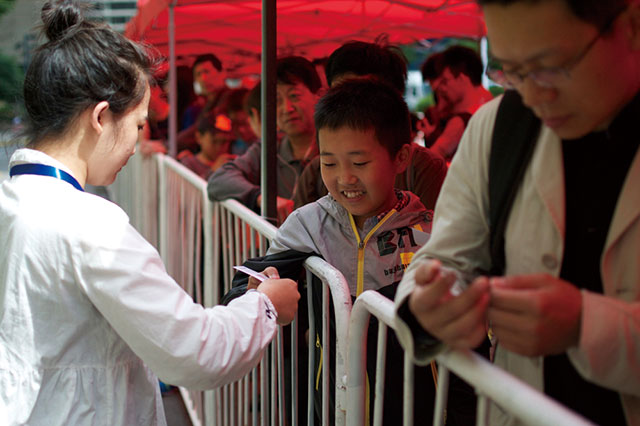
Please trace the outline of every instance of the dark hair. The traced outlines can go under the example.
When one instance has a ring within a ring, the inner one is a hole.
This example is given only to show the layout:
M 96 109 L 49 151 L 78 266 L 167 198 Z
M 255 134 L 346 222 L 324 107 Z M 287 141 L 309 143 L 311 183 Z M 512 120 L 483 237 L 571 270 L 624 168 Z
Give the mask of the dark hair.
M 244 107 L 247 114 L 251 114 L 251 109 L 255 108 L 260 117 L 261 115 L 261 83 L 259 80 L 256 85 L 251 89 L 245 98 L 244 103 Z
M 42 9 L 43 33 L 49 40 L 36 50 L 25 76 L 23 91 L 25 105 L 28 115 L 26 134 L 33 145 L 46 138 L 63 134 L 74 119 L 88 108 L 102 101 L 109 101 L 109 111 L 118 115 L 139 104 L 143 98 L 155 64 L 143 47 L 127 39 L 105 24 L 84 20 L 83 11 L 87 7 L 70 0 L 46 2 Z
M 629 0 L 563 0 L 576 17 L 601 29 L 603 28 L 628 5 Z M 506 6 L 512 4 L 520 2 L 538 3 L 543 0 L 476 0 L 481 7 L 490 4 L 497 4 Z
M 192 70 L 194 70 L 196 66 L 200 64 L 200 63 L 209 62 L 216 68 L 218 72 L 222 72 L 222 64 L 219 58 L 213 54 L 209 53 L 210 54 L 204 54 L 197 56 L 192 66 Z
M 224 124 L 231 126 L 231 121 L 224 113 L 224 112 L 218 109 L 213 109 L 215 110 L 205 111 L 199 115 L 196 121 L 196 131 L 201 134 L 210 133 L 214 135 L 218 133 L 231 133 L 231 127 L 227 130 L 220 127 L 220 121 Z
M 470 48 L 458 45 L 452 46 L 441 52 L 436 53 L 430 56 L 423 64 L 421 69 L 424 80 L 432 80 L 438 77 L 448 68 L 455 77 L 461 74 L 467 75 L 474 86 L 480 85 L 482 81 L 483 68 L 483 64 L 481 59 L 477 52 Z
M 373 130 L 380 144 L 386 148 L 391 157 L 395 156 L 402 146 L 411 142 L 411 132 L 408 108 L 401 94 L 392 86 L 386 82 L 376 77 L 364 77 L 356 79 L 349 79 L 331 88 L 316 104 L 314 118 L 317 131 L 326 128 L 333 130 L 345 127 L 361 131 Z
M 247 95 L 249 91 L 247 88 L 236 88 L 226 91 L 222 96 L 218 103 L 217 108 L 223 111 L 227 114 L 231 114 L 232 112 L 241 111 L 243 110 L 243 106 L 244 100 Z
M 296 56 L 291 56 L 287 57 L 284 57 L 277 60 L 277 82 L 283 84 L 290 84 L 303 83 L 314 95 L 321 88 L 322 84 L 320 79 L 312 63 L 304 57 Z
M 380 42 L 372 43 L 360 41 L 351 41 L 344 44 L 333 52 L 328 59 L 325 70 L 328 85 L 329 87 L 336 78 L 347 73 L 352 73 L 359 76 L 373 75 L 386 81 L 403 94 L 405 91 L 407 75 L 407 62 L 401 50 L 395 46 L 385 45 Z

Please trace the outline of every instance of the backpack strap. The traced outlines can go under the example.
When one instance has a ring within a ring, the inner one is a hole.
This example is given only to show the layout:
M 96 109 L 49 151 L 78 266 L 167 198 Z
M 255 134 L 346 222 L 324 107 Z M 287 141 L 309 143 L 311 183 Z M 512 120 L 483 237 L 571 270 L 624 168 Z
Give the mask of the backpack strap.
M 536 145 L 540 128 L 540 121 L 529 108 L 524 105 L 520 95 L 514 90 L 508 90 L 504 94 L 498 109 L 493 132 L 489 164 L 489 212 L 490 252 L 492 265 L 490 275 L 503 275 L 506 266 L 505 249 L 505 231 L 511 208 Z

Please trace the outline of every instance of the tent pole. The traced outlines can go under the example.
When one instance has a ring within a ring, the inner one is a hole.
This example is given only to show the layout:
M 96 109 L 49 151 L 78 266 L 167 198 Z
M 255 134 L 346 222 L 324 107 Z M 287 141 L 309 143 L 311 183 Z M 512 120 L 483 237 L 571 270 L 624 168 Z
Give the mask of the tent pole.
M 261 210 L 263 216 L 275 224 L 277 220 L 276 198 L 277 194 L 277 144 L 276 121 L 276 70 L 277 16 L 276 0 L 262 0 L 262 31 L 261 92 L 262 146 L 261 169 L 261 193 L 262 197 Z
M 177 0 L 173 0 L 169 6 L 169 26 L 168 30 L 169 42 L 169 103 L 170 107 L 168 132 L 169 142 L 168 152 L 171 157 L 176 158 L 177 154 L 177 83 L 176 68 L 175 45 L 175 31 L 174 8 Z

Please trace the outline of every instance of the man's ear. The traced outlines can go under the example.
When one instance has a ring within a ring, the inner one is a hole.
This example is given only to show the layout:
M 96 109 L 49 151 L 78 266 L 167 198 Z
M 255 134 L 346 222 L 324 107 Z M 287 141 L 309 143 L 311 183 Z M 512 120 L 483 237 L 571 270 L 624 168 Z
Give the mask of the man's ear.
M 95 106 L 91 112 L 91 126 L 97 133 L 99 136 L 104 130 L 104 126 L 107 112 L 109 108 L 109 103 L 106 101 L 102 101 L 95 105 Z
M 396 154 L 394 163 L 396 168 L 396 175 L 405 171 L 409 163 L 410 159 L 411 149 L 410 144 L 404 144 Z

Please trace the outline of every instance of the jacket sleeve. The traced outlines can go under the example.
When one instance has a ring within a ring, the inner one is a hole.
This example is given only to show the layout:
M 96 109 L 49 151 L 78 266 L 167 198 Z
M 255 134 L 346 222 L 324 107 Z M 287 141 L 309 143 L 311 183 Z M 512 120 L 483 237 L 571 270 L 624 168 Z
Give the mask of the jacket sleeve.
M 314 201 L 327 194 L 326 189 L 324 194 L 320 194 L 318 191 L 318 181 L 321 181 L 320 170 L 320 161 L 319 157 L 315 157 L 307 165 L 302 172 L 296 184 L 293 196 L 294 206 L 294 210 Z
M 168 275 L 156 250 L 127 223 L 119 227 L 111 227 L 107 230 L 95 230 L 76 248 L 74 268 L 79 285 L 96 308 L 134 352 L 165 382 L 195 389 L 211 389 L 239 379 L 258 363 L 277 330 L 275 311 L 267 296 L 257 291 L 250 292 L 227 306 L 217 306 L 206 309 L 197 303 Z
M 401 310 L 415 286 L 415 269 L 427 259 L 439 259 L 444 267 L 454 271 L 458 276 L 459 283 L 465 286 L 489 267 L 490 261 L 488 246 L 489 233 L 487 220 L 488 210 L 487 180 L 489 148 L 496 110 L 484 105 L 471 120 L 445 178 L 435 209 L 431 238 L 414 256 L 400 283 L 395 301 L 396 307 L 395 323 L 398 328 L 398 336 L 401 343 L 417 362 L 423 364 L 445 348 L 440 342 L 429 345 L 415 345 L 410 325 L 406 320 L 406 314 Z
M 238 201 L 248 207 L 255 210 L 257 207 L 256 202 L 257 198 L 260 193 L 260 165 L 261 143 L 254 143 L 245 153 L 234 160 L 223 165 L 210 177 L 207 187 L 209 198 L 213 201 L 222 201 L 230 198 Z
M 640 302 L 631 303 L 608 296 L 582 290 L 582 308 L 581 331 L 579 346 L 570 349 L 566 352 L 573 364 L 583 377 L 600 385 L 621 392 L 640 397 L 640 319 Z
M 407 189 L 417 195 L 428 210 L 434 210 L 439 193 L 448 170 L 445 159 L 425 148 L 415 145 L 411 161 L 413 187 Z

